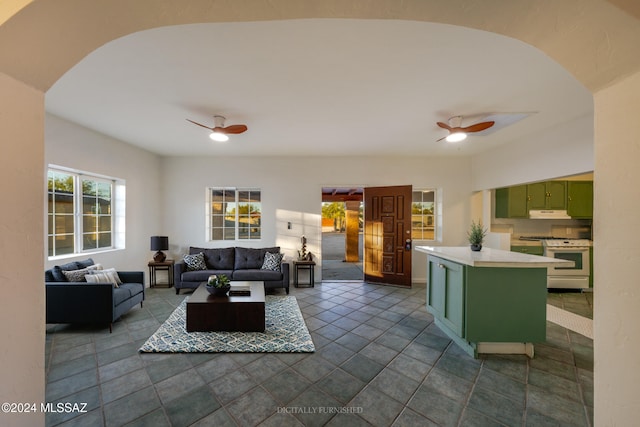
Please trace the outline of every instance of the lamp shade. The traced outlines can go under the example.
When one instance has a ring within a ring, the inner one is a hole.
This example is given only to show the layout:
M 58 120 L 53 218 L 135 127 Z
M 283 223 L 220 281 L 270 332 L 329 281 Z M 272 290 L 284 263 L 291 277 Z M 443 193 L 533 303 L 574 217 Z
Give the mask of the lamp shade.
M 169 248 L 168 237 L 166 236 L 151 236 L 150 247 L 151 245 L 150 249 L 156 251 L 168 250 Z

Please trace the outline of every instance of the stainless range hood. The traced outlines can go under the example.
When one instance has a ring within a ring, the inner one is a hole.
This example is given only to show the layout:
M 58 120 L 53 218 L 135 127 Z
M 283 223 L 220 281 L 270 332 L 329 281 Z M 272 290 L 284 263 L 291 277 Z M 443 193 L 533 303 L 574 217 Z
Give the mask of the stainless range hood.
M 566 210 L 529 210 L 529 218 L 532 219 L 571 219 Z

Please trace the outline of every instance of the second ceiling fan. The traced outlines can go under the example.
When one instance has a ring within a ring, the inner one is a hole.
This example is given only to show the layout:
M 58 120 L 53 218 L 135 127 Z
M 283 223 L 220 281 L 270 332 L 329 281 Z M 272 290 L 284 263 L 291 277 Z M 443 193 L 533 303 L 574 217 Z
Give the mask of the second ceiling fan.
M 492 127 L 495 123 L 495 121 L 489 121 L 477 123 L 466 127 L 461 127 L 463 116 L 452 116 L 447 123 L 439 122 L 435 123 L 440 127 L 449 130 L 449 135 L 439 139 L 437 141 L 444 139 L 448 142 L 458 142 L 466 139 L 468 133 L 479 132 Z
M 226 120 L 224 116 L 216 115 L 214 117 L 214 127 L 210 127 L 196 122 L 189 119 L 185 119 L 192 123 L 205 128 L 211 130 L 210 138 L 215 141 L 224 142 L 229 139 L 228 134 L 239 134 L 244 132 L 248 129 L 246 125 L 242 124 L 230 125 L 225 127 L 224 125 Z

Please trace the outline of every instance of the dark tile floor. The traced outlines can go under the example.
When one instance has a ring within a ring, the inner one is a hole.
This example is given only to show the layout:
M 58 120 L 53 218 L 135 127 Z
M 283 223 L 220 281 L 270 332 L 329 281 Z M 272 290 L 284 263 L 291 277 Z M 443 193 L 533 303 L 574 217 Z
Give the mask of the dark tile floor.
M 134 308 L 114 325 L 113 333 L 100 326 L 48 325 L 46 337 L 47 402 L 87 403 L 87 412 L 80 414 L 50 413 L 46 418 L 47 426 L 226 426 L 369 426 L 531 426 L 562 425 L 591 426 L 593 421 L 593 341 L 549 322 L 546 342 L 536 345 L 536 357 L 491 355 L 475 360 L 464 353 L 434 326 L 432 316 L 425 311 L 425 286 L 417 286 L 410 290 L 351 282 L 326 282 L 313 288 L 292 288 L 314 340 L 317 352 L 310 354 L 140 354 L 137 350 L 186 296 L 176 296 L 173 289 L 148 289 L 144 308 Z M 550 303 L 590 316 L 593 296 L 550 294 Z

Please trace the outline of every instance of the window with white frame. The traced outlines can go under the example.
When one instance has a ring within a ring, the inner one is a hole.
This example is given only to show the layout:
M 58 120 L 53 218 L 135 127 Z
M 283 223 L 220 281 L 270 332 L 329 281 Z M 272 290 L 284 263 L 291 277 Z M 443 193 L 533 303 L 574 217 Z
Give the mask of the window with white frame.
M 98 176 L 87 173 L 49 167 L 47 179 L 48 195 L 48 256 L 53 257 L 101 251 L 114 248 L 115 244 L 114 216 L 116 179 Z
M 260 189 L 252 188 L 219 188 L 213 187 L 208 189 L 208 223 L 207 227 L 208 239 L 212 241 L 221 240 L 261 240 L 261 194 Z
M 437 205 L 436 189 L 414 190 L 412 196 L 412 239 L 417 240 L 436 240 L 436 233 Z

